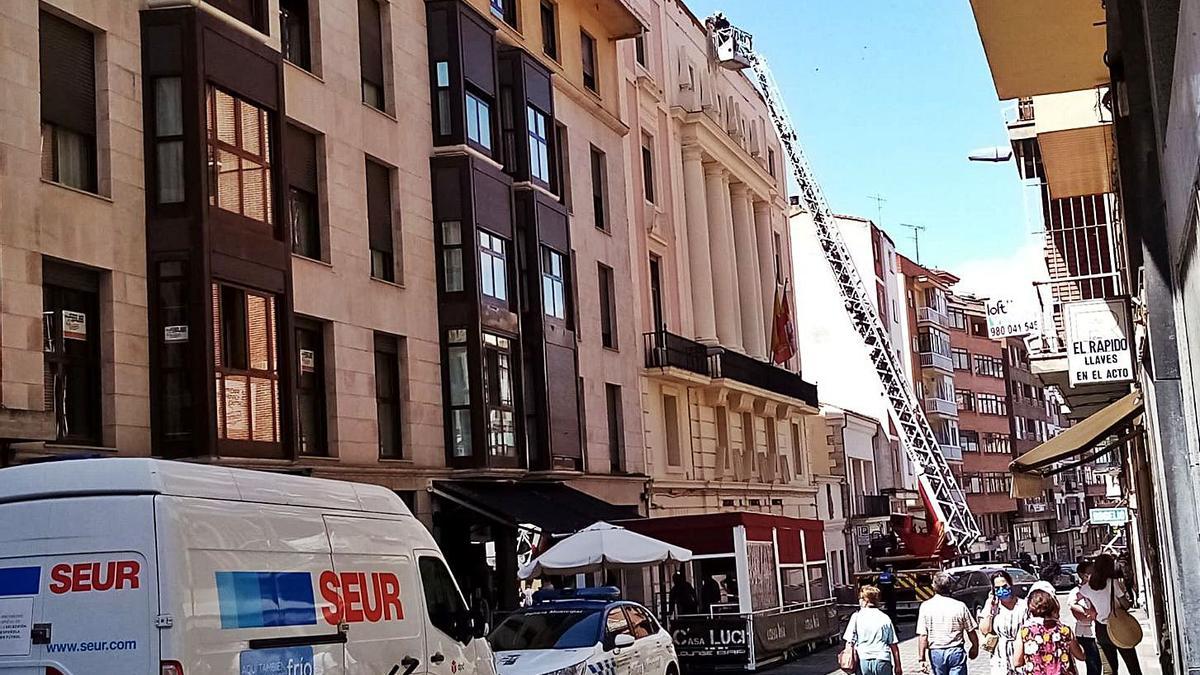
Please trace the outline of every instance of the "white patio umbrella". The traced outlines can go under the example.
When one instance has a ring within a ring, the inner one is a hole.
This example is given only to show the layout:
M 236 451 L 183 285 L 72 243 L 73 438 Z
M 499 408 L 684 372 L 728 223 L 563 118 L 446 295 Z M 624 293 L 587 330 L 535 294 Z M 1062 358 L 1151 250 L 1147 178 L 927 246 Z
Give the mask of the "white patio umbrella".
M 692 551 L 626 529 L 606 522 L 598 522 L 561 541 L 519 570 L 519 578 L 528 579 L 542 574 L 565 575 L 620 569 L 638 568 L 656 565 L 668 561 L 685 562 L 692 559 Z

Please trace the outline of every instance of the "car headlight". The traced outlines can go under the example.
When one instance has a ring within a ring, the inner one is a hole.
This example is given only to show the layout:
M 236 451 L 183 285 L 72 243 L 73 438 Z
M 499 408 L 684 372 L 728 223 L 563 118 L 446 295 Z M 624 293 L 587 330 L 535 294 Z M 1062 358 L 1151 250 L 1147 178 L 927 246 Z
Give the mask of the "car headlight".
M 545 674 L 546 675 L 583 675 L 586 671 L 586 662 L 579 662 L 579 663 L 552 671 Z

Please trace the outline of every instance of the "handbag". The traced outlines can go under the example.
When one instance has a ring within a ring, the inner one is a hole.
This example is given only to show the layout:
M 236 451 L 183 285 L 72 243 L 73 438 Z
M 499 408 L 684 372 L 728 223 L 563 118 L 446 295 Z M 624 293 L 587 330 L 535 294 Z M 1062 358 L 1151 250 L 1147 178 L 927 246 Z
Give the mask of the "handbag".
M 1110 580 L 1110 602 L 1111 610 L 1106 623 L 1109 639 L 1116 647 L 1130 649 L 1136 647 L 1143 638 L 1143 631 L 1139 622 L 1124 608 L 1115 600 L 1115 583 Z
M 838 655 L 838 665 L 840 669 L 847 673 L 855 673 L 858 669 L 858 656 L 852 639 Z M 850 631 L 855 641 L 857 637 L 856 624 L 857 613 L 850 618 Z
M 985 636 L 983 644 L 983 649 L 990 653 L 994 653 L 998 647 L 999 637 L 996 633 L 990 633 Z

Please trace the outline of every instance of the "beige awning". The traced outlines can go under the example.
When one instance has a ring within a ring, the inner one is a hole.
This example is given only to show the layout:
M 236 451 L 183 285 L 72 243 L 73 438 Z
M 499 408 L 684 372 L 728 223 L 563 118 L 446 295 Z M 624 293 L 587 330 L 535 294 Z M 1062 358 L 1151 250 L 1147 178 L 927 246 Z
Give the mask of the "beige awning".
M 1087 89 L 1109 82 L 1109 72 L 1104 60 L 1107 43 L 1104 8 L 1100 0 L 970 0 L 998 96 L 1002 100 Z
M 1112 169 L 1115 158 L 1113 147 L 1112 125 L 1105 124 L 1081 128 L 1056 131 L 1038 134 L 1038 141 L 1041 151 L 1045 173 L 1051 197 L 1057 199 L 1079 196 L 1101 194 L 1113 191 L 1112 180 Z
M 1014 477 L 1012 493 L 1013 498 L 1025 498 L 1042 496 L 1045 488 L 1045 478 L 1056 472 L 1056 466 L 1060 463 L 1087 453 L 1131 422 L 1142 412 L 1143 408 L 1140 391 L 1130 393 L 1058 435 L 1017 458 L 1009 465 Z M 1082 463 L 1108 451 L 1107 446 L 1099 452 L 1080 459 L 1077 463 Z

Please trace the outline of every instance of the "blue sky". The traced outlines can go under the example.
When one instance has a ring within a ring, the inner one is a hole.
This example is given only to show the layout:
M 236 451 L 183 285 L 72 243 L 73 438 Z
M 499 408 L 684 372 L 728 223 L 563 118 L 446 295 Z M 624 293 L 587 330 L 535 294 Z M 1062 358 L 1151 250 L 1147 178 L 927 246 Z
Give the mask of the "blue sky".
M 1006 269 L 1005 260 L 1032 251 L 1014 165 L 967 162 L 971 149 L 1008 144 L 999 104 L 967 0 L 685 0 L 701 19 L 721 9 L 734 24 L 753 33 L 757 50 L 768 58 L 788 105 L 801 140 L 833 210 L 878 219 L 877 205 L 869 195 L 883 195 L 882 222 L 902 253 L 913 256 L 911 232 L 900 223 L 924 224 L 920 245 L 922 263 L 951 270 Z

